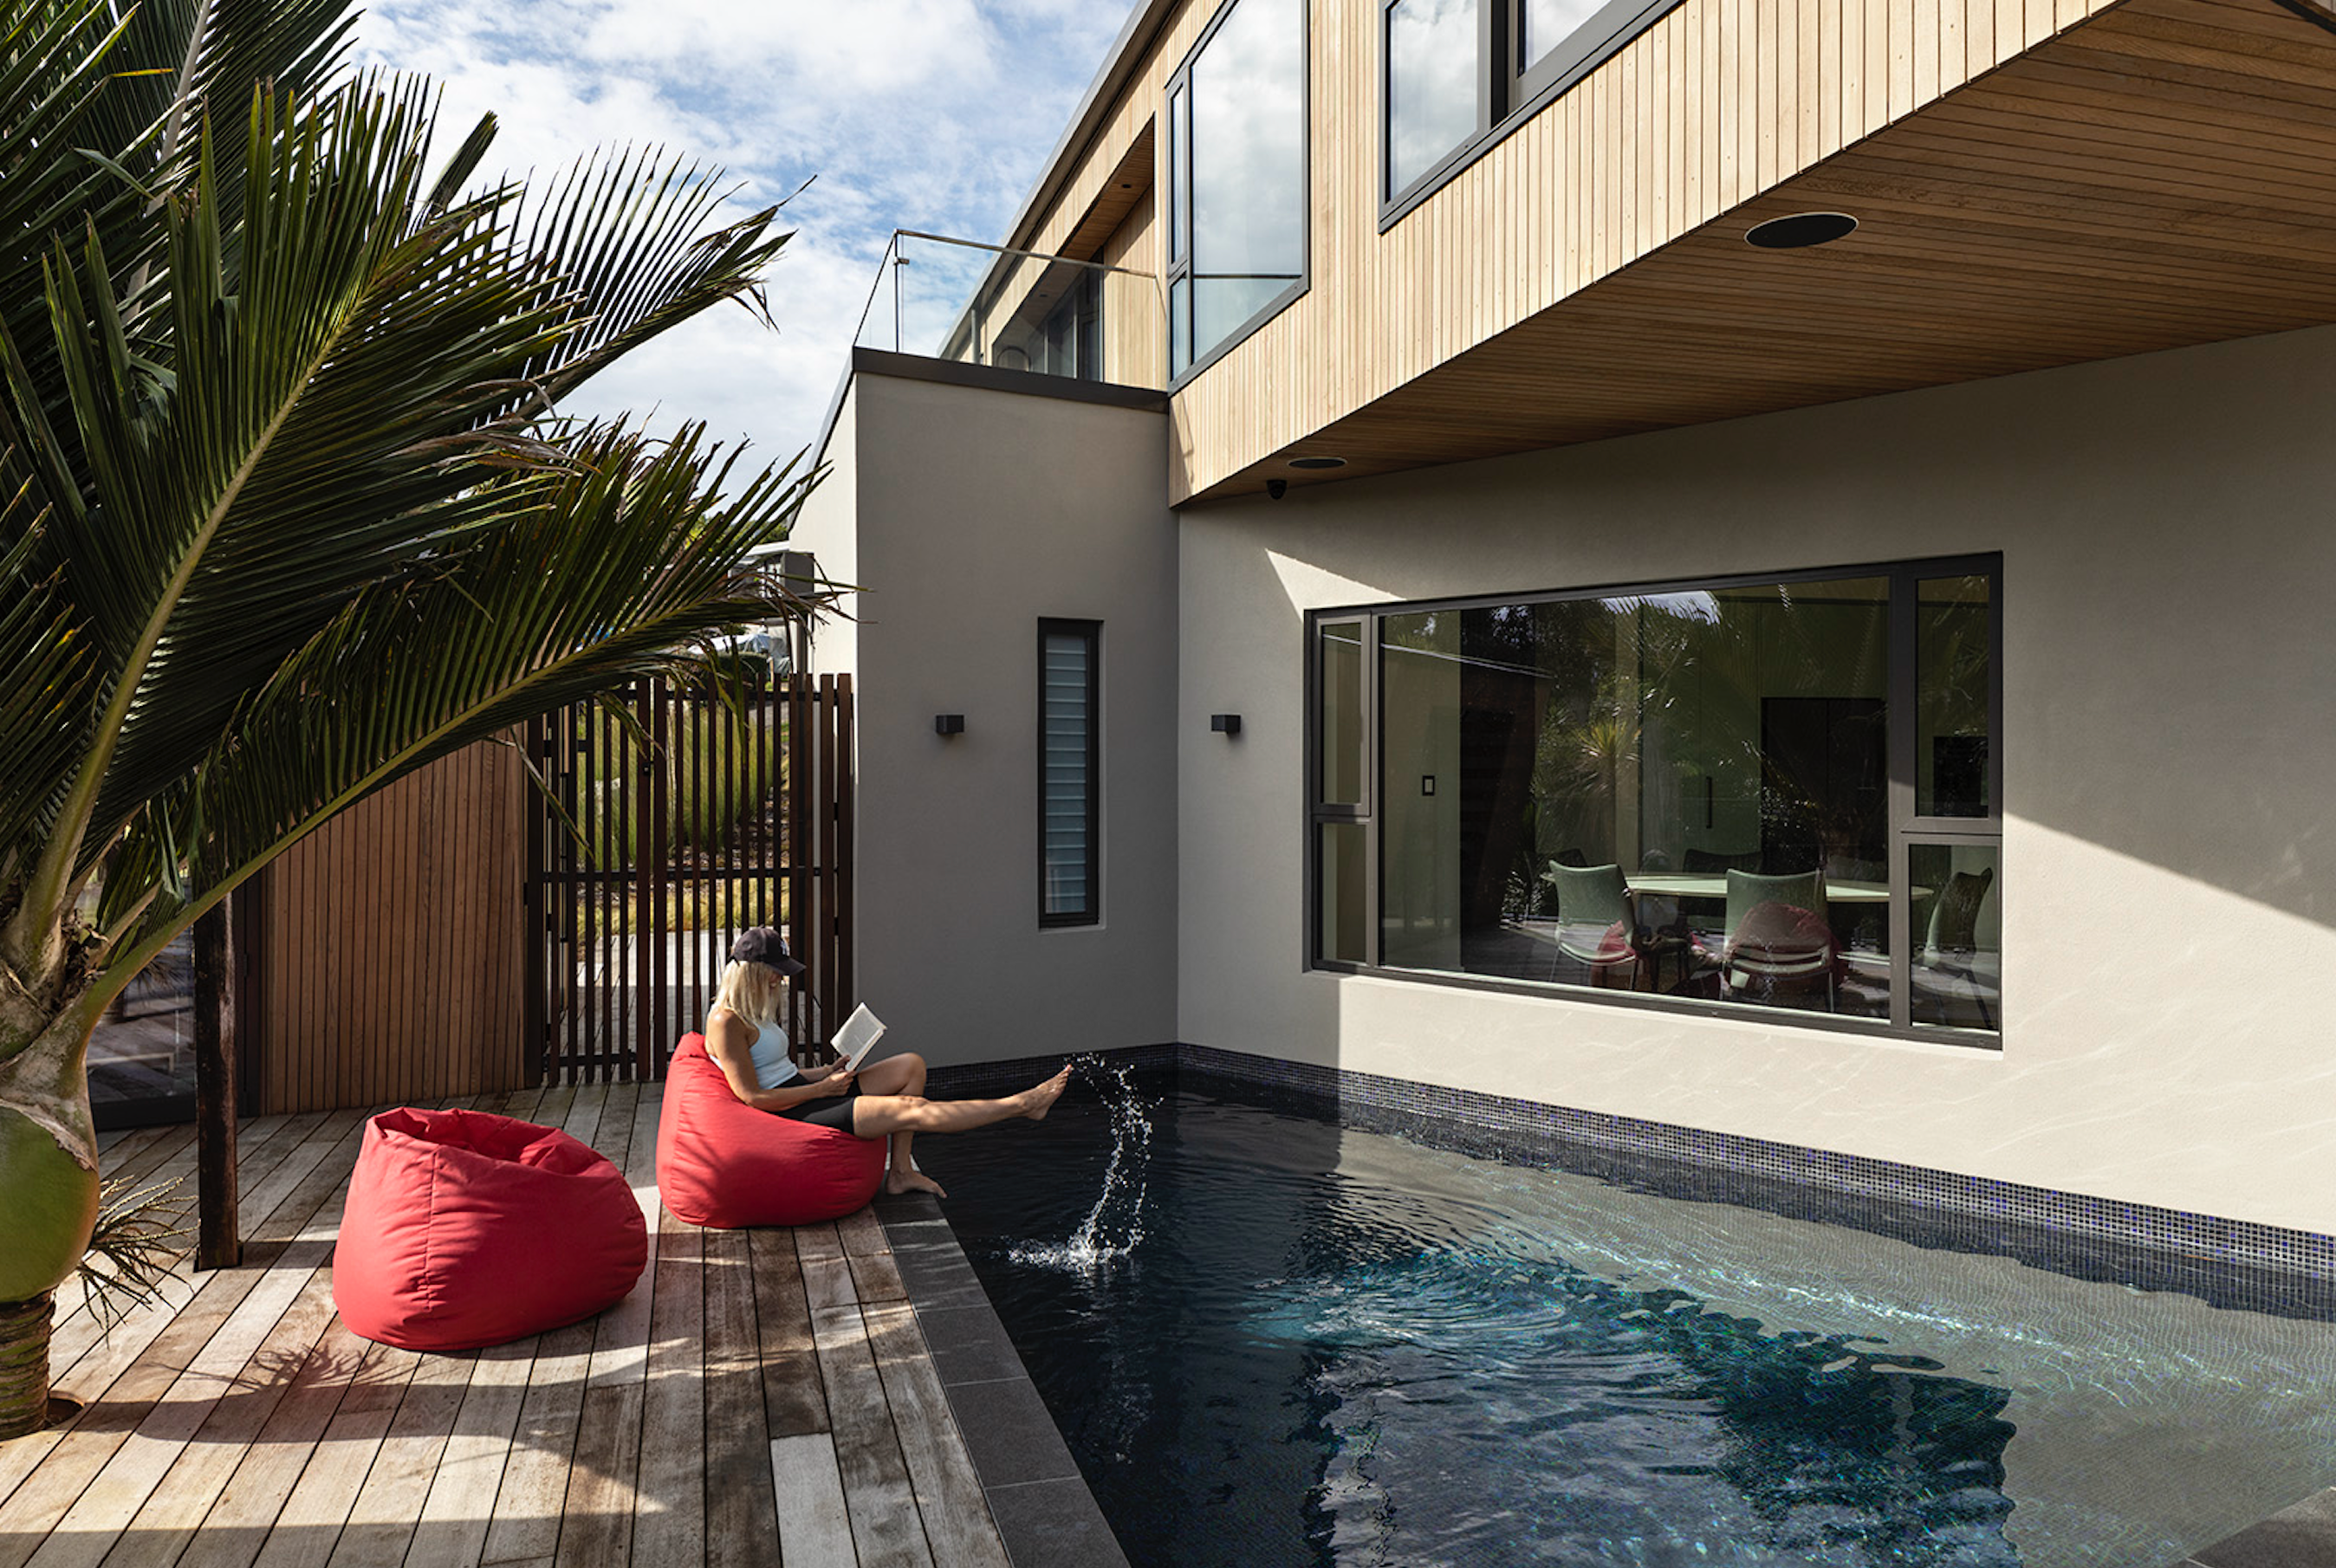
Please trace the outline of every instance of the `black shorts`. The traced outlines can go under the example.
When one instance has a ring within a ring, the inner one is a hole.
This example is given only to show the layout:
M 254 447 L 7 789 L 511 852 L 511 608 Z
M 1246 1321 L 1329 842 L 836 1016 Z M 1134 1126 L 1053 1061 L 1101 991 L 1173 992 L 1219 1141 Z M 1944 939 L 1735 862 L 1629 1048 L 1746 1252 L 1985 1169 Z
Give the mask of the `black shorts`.
M 839 1098 L 818 1098 L 803 1102 L 779 1114 L 789 1118 L 855 1135 L 854 1109 L 861 1092 L 854 1086 Z

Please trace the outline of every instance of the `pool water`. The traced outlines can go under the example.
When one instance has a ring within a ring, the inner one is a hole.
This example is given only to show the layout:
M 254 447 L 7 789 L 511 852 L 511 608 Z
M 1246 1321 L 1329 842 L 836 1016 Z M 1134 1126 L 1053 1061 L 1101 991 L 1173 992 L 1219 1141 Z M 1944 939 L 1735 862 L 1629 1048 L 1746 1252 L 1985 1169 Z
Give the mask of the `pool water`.
M 1514 1167 L 1249 1101 L 1236 1089 L 1166 1092 L 1093 1067 L 1048 1120 L 920 1143 L 920 1162 L 949 1188 L 945 1212 L 1131 1560 L 1139 1564 L 1679 1564 L 2160 1568 L 2336 1479 L 2336 1326 L 2240 1312 L 1725 1204 L 1683 1201 L 1557 1170 Z

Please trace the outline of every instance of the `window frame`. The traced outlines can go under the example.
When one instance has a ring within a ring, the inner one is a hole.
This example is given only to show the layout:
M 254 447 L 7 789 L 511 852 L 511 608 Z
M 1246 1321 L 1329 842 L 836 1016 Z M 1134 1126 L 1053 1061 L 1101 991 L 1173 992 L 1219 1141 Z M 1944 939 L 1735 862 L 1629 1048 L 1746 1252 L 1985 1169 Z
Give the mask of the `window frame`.
M 1101 657 L 1102 621 L 1041 617 L 1036 639 L 1038 703 L 1036 729 L 1037 759 L 1037 884 L 1038 923 L 1042 930 L 1098 926 L 1102 921 L 1101 872 Z M 1056 912 L 1047 910 L 1048 858 L 1047 853 L 1047 738 L 1046 708 L 1047 642 L 1051 637 L 1082 637 L 1085 645 L 1086 745 L 1085 762 L 1085 909 L 1074 912 Z
M 1685 0 L 1613 0 L 1591 15 L 1543 61 L 1526 70 L 1517 69 L 1525 0 L 1478 0 L 1478 124 L 1475 131 L 1400 190 L 1389 190 L 1387 177 L 1391 140 L 1387 14 L 1399 0 L 1381 0 L 1377 32 L 1378 231 L 1384 234 L 1463 170 L 1564 94 Z
M 1155 179 L 1168 191 L 1164 270 L 1167 392 L 1179 391 L 1310 290 L 1312 246 L 1311 73 L 1311 5 L 1304 0 L 1288 0 L 1299 13 L 1300 129 L 1299 150 L 1301 186 L 1299 214 L 1300 253 L 1299 277 L 1203 354 L 1192 355 L 1182 371 L 1176 370 L 1177 285 L 1184 284 L 1183 328 L 1189 343 L 1194 317 L 1191 285 L 1193 259 L 1191 229 L 1194 195 L 1192 175 L 1192 70 L 1242 0 L 1223 0 L 1165 85 L 1163 113 L 1170 128 L 1162 141 L 1163 167 Z
M 2002 556 L 1997 551 L 1779 570 L 1322 607 L 1305 612 L 1304 770 L 1299 791 L 1304 819 L 1303 969 L 1680 1015 L 1772 1023 L 1777 1027 L 2000 1051 L 2005 1047 L 2000 975 L 1992 1031 L 1913 1021 L 1913 903 L 1908 871 L 1912 851 L 1932 844 L 1991 847 L 2003 865 L 2004 611 Z M 1384 771 L 1384 686 L 1378 667 L 1383 618 L 1422 612 L 1730 589 L 1844 578 L 1883 578 L 1888 580 L 1886 781 L 1891 1012 L 1887 1020 L 1784 1009 L 1471 973 L 1384 966 L 1381 949 L 1386 895 L 1379 779 Z M 1921 581 L 1957 576 L 1984 577 L 1988 580 L 1990 618 L 1988 816 L 1914 816 L 1918 600 Z M 1362 622 L 1366 798 L 1360 805 L 1326 805 L 1319 798 L 1322 628 L 1356 619 Z M 1322 825 L 1358 822 L 1366 830 L 1365 864 L 1369 908 L 1361 961 L 1330 959 L 1322 953 Z

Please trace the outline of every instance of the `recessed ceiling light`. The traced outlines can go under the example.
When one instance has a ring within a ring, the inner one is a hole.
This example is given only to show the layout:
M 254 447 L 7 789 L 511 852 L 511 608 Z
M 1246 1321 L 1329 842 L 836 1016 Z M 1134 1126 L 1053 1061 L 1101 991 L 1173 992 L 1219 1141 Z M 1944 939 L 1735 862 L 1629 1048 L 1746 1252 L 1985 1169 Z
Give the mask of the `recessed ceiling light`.
M 1330 470 L 1345 466 L 1347 460 L 1334 456 L 1309 456 L 1295 458 L 1289 461 L 1288 466 L 1296 470 Z
M 1747 243 L 1757 248 L 1773 249 L 1799 248 L 1823 245 L 1841 239 L 1858 229 L 1858 219 L 1843 212 L 1803 212 L 1775 219 L 1756 225 L 1744 236 Z

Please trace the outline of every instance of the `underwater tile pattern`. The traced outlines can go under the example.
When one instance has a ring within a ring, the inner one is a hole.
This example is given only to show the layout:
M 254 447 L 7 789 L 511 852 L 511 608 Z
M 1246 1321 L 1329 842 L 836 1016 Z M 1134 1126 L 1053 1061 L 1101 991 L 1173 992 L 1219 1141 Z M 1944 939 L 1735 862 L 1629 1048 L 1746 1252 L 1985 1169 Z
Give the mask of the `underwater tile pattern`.
M 1192 1090 L 1214 1081 L 1271 1096 L 1358 1128 L 1410 1135 L 1425 1143 L 1522 1165 L 1550 1165 L 1669 1196 L 1738 1203 L 1781 1214 L 1877 1232 L 1921 1245 L 2008 1256 L 2074 1277 L 2193 1294 L 2220 1307 L 2336 1321 L 2336 1236 L 2118 1201 L 1760 1139 L 1198 1046 L 1160 1045 L 1100 1054 L 1109 1063 Z M 932 1088 L 951 1097 L 1022 1088 L 1052 1068 L 1053 1058 L 936 1068 Z

